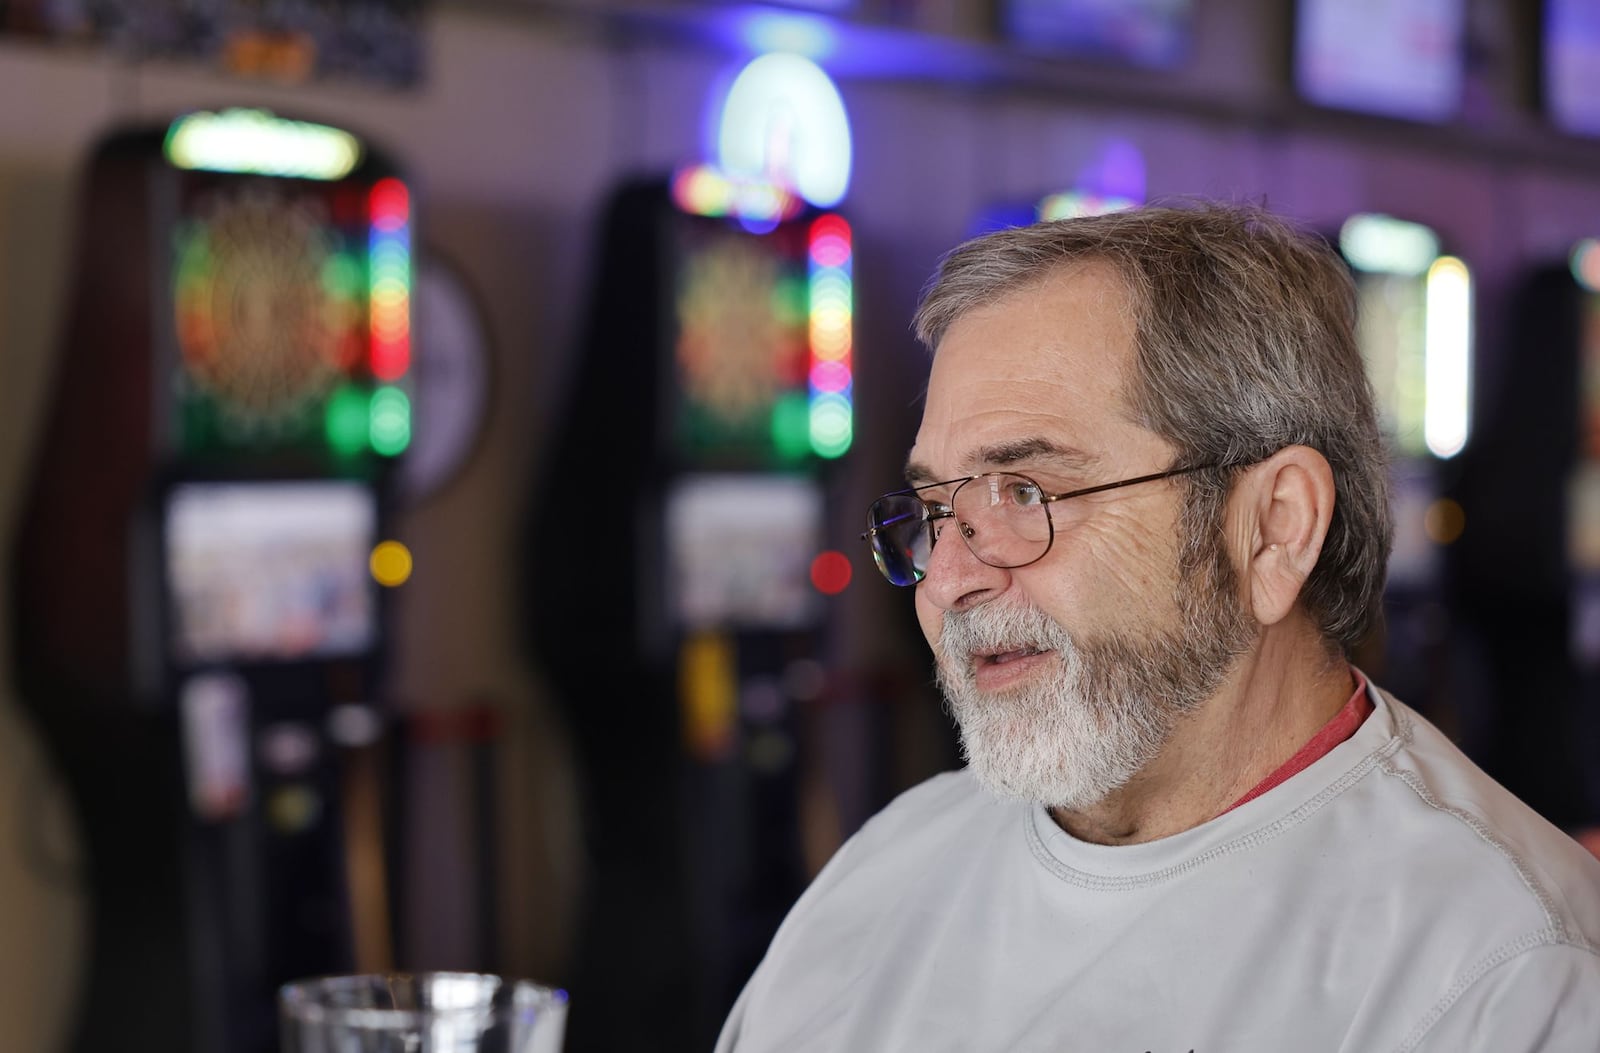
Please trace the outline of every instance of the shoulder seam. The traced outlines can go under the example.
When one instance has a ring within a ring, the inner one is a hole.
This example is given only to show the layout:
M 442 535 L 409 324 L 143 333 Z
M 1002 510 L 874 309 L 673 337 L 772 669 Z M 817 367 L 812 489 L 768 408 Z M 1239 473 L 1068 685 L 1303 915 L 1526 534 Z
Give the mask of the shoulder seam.
M 1433 1005 L 1396 1049 L 1395 1053 L 1411 1053 L 1432 1029 L 1470 988 L 1496 967 L 1506 963 L 1527 952 L 1546 946 L 1566 946 L 1600 957 L 1600 948 L 1584 940 L 1569 937 L 1562 927 L 1552 927 L 1527 933 L 1497 948 L 1460 976 L 1452 987 Z
M 1435 796 L 1414 772 L 1404 770 L 1394 765 L 1391 758 L 1385 758 L 1382 767 L 1384 773 L 1399 779 L 1426 805 L 1457 820 L 1509 862 L 1524 885 L 1537 902 L 1550 929 L 1564 939 L 1568 937 L 1567 927 L 1556 908 L 1553 899 L 1535 877 L 1517 853 L 1496 836 L 1480 818 L 1464 809 L 1445 804 Z

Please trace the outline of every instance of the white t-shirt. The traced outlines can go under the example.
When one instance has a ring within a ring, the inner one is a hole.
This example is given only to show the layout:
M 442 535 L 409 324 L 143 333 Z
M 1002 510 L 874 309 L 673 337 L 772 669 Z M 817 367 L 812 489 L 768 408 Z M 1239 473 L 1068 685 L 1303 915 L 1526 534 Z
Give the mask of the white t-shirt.
M 1375 710 L 1354 735 L 1284 783 L 1206 824 L 1158 841 L 1128 846 L 1098 846 L 1069 837 L 1040 806 L 993 799 L 965 773 L 943 774 L 902 795 L 844 846 L 793 908 L 734 1008 L 716 1047 L 719 1053 L 799 1051 L 1083 1051 L 1087 1053 L 1383 1053 L 1387 1051 L 1600 1053 L 1600 863 L 1481 772 L 1419 714 L 1373 690 Z

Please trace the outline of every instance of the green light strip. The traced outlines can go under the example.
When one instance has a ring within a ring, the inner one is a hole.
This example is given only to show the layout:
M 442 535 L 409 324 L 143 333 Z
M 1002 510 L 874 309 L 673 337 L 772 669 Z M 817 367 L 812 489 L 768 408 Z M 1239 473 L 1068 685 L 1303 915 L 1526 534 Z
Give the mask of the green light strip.
M 164 150 L 169 162 L 179 168 L 337 181 L 350 173 L 361 159 L 361 145 L 353 135 L 327 126 L 278 118 L 266 110 L 236 108 L 217 113 L 202 111 L 178 119 L 169 127 Z

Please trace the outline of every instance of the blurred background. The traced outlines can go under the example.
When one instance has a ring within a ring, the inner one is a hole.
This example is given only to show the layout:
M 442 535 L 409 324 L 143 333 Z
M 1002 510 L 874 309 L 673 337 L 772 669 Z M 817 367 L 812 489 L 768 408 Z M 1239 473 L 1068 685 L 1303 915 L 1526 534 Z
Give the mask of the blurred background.
M 899 482 L 928 366 L 907 328 L 920 288 L 945 250 L 982 229 L 1182 194 L 1259 201 L 1338 243 L 1362 290 L 1362 341 L 1391 440 L 1400 527 L 1383 624 L 1361 662 L 1551 820 L 1582 837 L 1600 815 L 1600 163 L 1600 7 L 1591 0 L 824 0 L 766 5 L 660 0 L 0 1 L 0 623 L 0 1024 L 10 1049 L 253 1053 L 275 1048 L 272 991 L 296 975 L 398 968 L 498 971 L 560 984 L 573 994 L 569 1050 L 703 1050 L 791 901 L 842 840 L 897 792 L 959 761 L 905 594 L 880 583 L 857 537 L 867 501 Z

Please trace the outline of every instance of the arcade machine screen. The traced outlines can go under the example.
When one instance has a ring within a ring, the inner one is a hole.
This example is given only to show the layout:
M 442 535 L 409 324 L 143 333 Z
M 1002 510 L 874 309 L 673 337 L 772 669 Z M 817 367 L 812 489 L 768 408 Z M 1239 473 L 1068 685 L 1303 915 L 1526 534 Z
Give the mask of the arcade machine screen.
M 187 667 L 225 662 L 253 662 L 364 654 L 375 645 L 377 634 L 376 586 L 367 566 L 377 539 L 377 514 L 371 490 L 355 483 L 331 480 L 263 483 L 183 483 L 168 494 L 164 545 L 172 619 L 169 637 L 174 662 Z
M 670 560 L 670 586 L 676 622 L 690 628 L 737 626 L 794 631 L 815 625 L 820 615 L 821 599 L 808 577 L 813 556 L 822 549 L 823 511 L 822 490 L 810 479 L 756 474 L 694 474 L 681 478 L 669 494 L 666 519 Z

